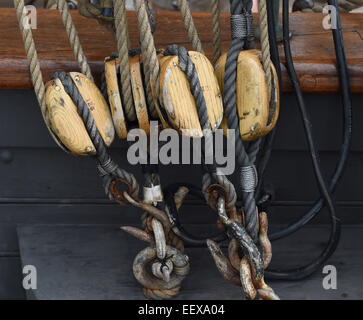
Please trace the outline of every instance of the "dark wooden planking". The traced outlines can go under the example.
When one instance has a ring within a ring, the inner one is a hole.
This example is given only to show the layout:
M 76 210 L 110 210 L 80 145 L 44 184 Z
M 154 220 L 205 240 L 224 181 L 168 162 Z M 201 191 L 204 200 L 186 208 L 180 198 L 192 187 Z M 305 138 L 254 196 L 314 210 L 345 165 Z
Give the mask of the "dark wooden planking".
M 22 268 L 20 258 L 16 257 L 10 258 L 0 258 L 0 300 L 17 300 L 26 298 L 25 292 L 22 286 Z
M 17 254 L 18 248 L 18 243 L 16 233 L 16 227 L 20 224 L 46 224 L 55 225 L 86 224 L 95 226 L 106 224 L 140 226 L 140 218 L 142 213 L 140 210 L 112 205 L 69 205 L 41 204 L 24 205 L 18 204 L 0 205 L 0 257 L 3 255 L 7 256 Z M 212 235 L 218 233 L 215 222 L 216 218 L 215 212 L 205 206 L 193 205 L 183 206 L 183 208 L 180 213 L 181 220 L 185 228 L 195 234 L 199 234 Z M 311 208 L 311 203 L 304 202 L 299 204 L 293 202 L 282 205 L 275 205 L 268 210 L 270 226 L 271 231 L 276 231 L 282 229 L 302 216 Z M 337 214 L 343 225 L 350 225 L 363 224 L 363 218 L 361 214 L 363 204 L 357 205 L 337 202 Z M 325 208 L 320 215 L 311 222 L 311 225 L 324 225 L 329 224 L 328 213 Z M 325 230 L 329 230 L 329 226 L 325 226 Z
M 58 148 L 50 136 L 45 126 L 41 116 L 39 107 L 32 90 L 0 90 L 0 148 L 15 147 L 38 148 L 51 147 Z M 340 148 L 342 133 L 342 108 L 339 94 L 305 94 L 306 103 L 312 123 L 317 146 L 322 151 L 336 151 Z M 306 150 L 307 146 L 300 113 L 296 103 L 295 95 L 290 93 L 284 93 L 282 100 L 282 106 L 279 119 L 276 139 L 274 145 L 274 150 Z M 363 104 L 363 95 L 355 94 L 352 100 L 354 108 L 354 128 L 363 127 L 363 109 L 358 107 Z M 363 150 L 363 141 L 358 134 L 353 133 L 352 151 L 358 151 Z M 124 148 L 127 146 L 125 142 L 116 138 L 111 148 Z
M 36 225 L 32 226 L 19 226 L 18 231 L 23 265 L 28 264 L 37 265 L 38 289 L 33 292 L 33 298 L 40 299 L 143 299 L 140 286 L 132 275 L 132 262 L 136 254 L 145 247 L 145 243 L 119 232 L 115 226 L 65 226 Z M 304 282 L 291 282 L 277 281 L 269 282 L 282 299 L 341 299 L 345 297 L 349 299 L 363 299 L 363 290 L 359 281 L 363 264 L 360 243 L 362 227 L 348 227 L 343 229 L 341 244 L 335 254 L 327 263 L 336 266 L 338 273 L 338 290 L 323 290 L 322 281 L 324 276 L 320 270 Z M 182 289 L 178 299 L 219 299 L 241 299 L 241 289 L 226 282 L 217 271 L 212 259 L 206 249 L 187 248 L 186 253 L 190 256 L 191 272 L 182 285 Z M 273 266 L 286 268 L 310 261 L 318 252 L 327 234 L 323 228 L 307 228 L 300 234 L 292 237 L 287 241 L 274 244 Z M 310 241 L 301 241 L 307 237 Z
M 291 29 L 294 35 L 291 43 L 297 71 L 304 91 L 309 92 L 336 92 L 339 87 L 331 32 L 323 29 L 321 23 L 323 15 L 314 13 L 294 13 L 291 17 Z M 72 71 L 79 69 L 67 40 L 65 31 L 60 19 L 59 14 L 56 10 L 42 10 L 37 10 L 38 28 L 34 30 L 34 34 L 45 79 L 49 79 L 54 72 L 63 70 Z M 0 13 L 1 28 L 0 29 L 0 87 L 18 89 L 31 88 L 27 62 L 25 58 L 23 45 L 18 28 L 14 9 L 2 9 Z M 99 79 L 104 57 L 116 50 L 115 42 L 111 33 L 94 20 L 84 18 L 76 12 L 72 13 L 85 52 L 95 75 Z M 362 38 L 363 22 L 361 14 L 342 14 L 342 20 L 350 74 L 352 78 L 352 91 L 357 92 L 363 92 L 363 43 Z M 157 47 L 163 48 L 173 43 L 190 47 L 179 12 L 156 12 L 158 27 L 155 35 Z M 193 16 L 206 52 L 210 59 L 212 54 L 211 17 L 209 13 L 195 12 Z M 223 27 L 221 35 L 223 50 L 227 50 L 230 38 L 229 25 L 229 14 L 223 13 L 220 18 Z M 128 12 L 130 36 L 133 48 L 138 46 L 138 40 L 136 18 L 135 12 Z M 284 89 L 291 89 L 285 73 L 284 80 Z
M 13 161 L 9 163 L 0 163 L 0 174 L 1 178 L 0 191 L 0 201 L 9 202 L 25 199 L 40 198 L 46 200 L 56 199 L 64 201 L 68 201 L 83 199 L 92 203 L 96 200 L 106 199 L 101 183 L 96 171 L 94 160 L 89 158 L 78 158 L 70 156 L 57 149 L 31 149 L 17 148 L 11 150 Z M 275 151 L 272 156 L 266 176 L 266 181 L 274 187 L 277 200 L 310 201 L 317 196 L 318 192 L 312 169 L 310 156 L 307 152 Z M 362 152 L 352 153 L 347 168 L 336 194 L 337 201 L 361 201 L 361 178 L 363 174 L 362 157 Z M 176 165 L 169 166 L 161 166 L 160 172 L 164 186 L 177 181 L 194 183 L 199 186 L 201 182 L 200 166 Z M 327 180 L 333 171 L 338 157 L 337 152 L 322 152 L 321 160 Z M 137 178 L 141 178 L 139 165 L 134 167 L 128 164 L 123 152 L 114 149 L 112 153 L 113 157 L 121 166 L 135 174 Z M 233 182 L 237 183 L 236 177 L 232 177 Z

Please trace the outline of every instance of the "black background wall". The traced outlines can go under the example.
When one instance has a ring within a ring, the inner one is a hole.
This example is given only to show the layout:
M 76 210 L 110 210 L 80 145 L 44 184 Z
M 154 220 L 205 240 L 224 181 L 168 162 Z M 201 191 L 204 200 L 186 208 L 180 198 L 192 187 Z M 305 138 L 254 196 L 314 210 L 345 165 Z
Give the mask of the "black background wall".
M 16 231 L 16 224 L 48 223 L 55 224 L 138 224 L 141 212 L 133 209 L 116 205 L 107 200 L 96 172 L 94 161 L 89 158 L 70 156 L 61 151 L 51 139 L 43 123 L 38 105 L 32 91 L 0 90 L 0 299 L 19 298 L 25 297 L 21 284 L 21 272 Z M 304 213 L 318 196 L 318 191 L 314 178 L 299 112 L 293 94 L 285 94 L 283 97 L 277 135 L 271 160 L 266 175 L 266 182 L 274 188 L 275 198 L 269 213 L 273 229 L 286 225 Z M 363 96 L 355 95 L 353 99 L 354 115 L 353 142 L 347 169 L 334 196 L 338 208 L 337 212 L 343 224 L 363 224 L 363 143 L 361 127 L 363 127 Z M 342 135 L 342 112 L 339 95 L 327 95 L 306 95 L 307 106 L 311 115 L 317 145 L 321 153 L 321 161 L 326 178 L 330 177 L 336 163 Z M 196 166 L 184 166 L 161 167 L 163 185 L 177 181 L 187 181 L 200 184 L 200 169 Z M 200 224 L 213 221 L 216 217 L 201 203 L 188 200 L 183 208 L 182 215 L 185 223 Z M 140 177 L 140 167 L 130 167 L 126 159 L 126 144 L 116 141 L 110 152 L 120 164 Z M 324 223 L 328 222 L 326 211 L 311 223 Z

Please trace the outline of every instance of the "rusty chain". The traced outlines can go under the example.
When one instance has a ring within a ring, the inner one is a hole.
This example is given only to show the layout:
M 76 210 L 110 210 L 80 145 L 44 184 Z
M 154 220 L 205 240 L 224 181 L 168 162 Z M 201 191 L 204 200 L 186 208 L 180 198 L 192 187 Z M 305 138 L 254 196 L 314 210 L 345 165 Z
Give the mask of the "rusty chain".
M 207 240 L 207 245 L 219 271 L 225 279 L 235 285 L 242 287 L 245 299 L 252 300 L 256 299 L 265 300 L 279 300 L 279 298 L 275 293 L 272 288 L 265 283 L 264 278 L 264 271 L 268 266 L 272 257 L 272 253 L 271 244 L 267 236 L 268 226 L 267 214 L 264 212 L 259 213 L 259 243 L 261 247 L 262 254 L 246 231 L 242 223 L 243 219 L 241 212 L 237 213 L 233 210 L 236 215 L 232 218 L 228 216 L 226 209 L 224 196 L 218 197 L 217 207 L 218 215 L 222 224 L 225 228 L 230 240 L 228 248 L 228 259 L 224 254 L 218 244 L 212 240 Z M 239 252 L 240 247 L 244 255 L 240 259 Z
M 182 281 L 188 274 L 190 269 L 188 256 L 183 253 L 184 249 L 183 243 L 179 241 L 172 231 L 167 207 L 163 204 L 163 198 L 160 185 L 152 185 L 149 187 L 144 187 L 144 198 L 143 202 L 137 201 L 124 192 L 124 196 L 129 202 L 132 205 L 143 210 L 147 215 L 145 226 L 145 230 L 128 226 L 122 227 L 121 229 L 139 239 L 148 242 L 150 246 L 141 251 L 135 258 L 133 265 L 133 269 L 134 275 L 137 280 L 144 288 L 144 295 L 150 299 L 169 299 L 175 296 L 179 292 Z M 175 192 L 175 199 L 179 209 L 187 193 L 184 188 Z

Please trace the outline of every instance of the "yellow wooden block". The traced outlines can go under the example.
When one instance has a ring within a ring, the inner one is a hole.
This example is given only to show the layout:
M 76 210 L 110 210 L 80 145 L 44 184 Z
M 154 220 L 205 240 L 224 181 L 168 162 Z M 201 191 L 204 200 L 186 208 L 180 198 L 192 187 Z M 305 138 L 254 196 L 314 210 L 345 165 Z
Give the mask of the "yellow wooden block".
M 129 57 L 130 65 L 131 79 L 132 91 L 134 102 L 136 114 L 138 121 L 139 128 L 145 131 L 148 136 L 150 133 L 150 126 L 147 105 L 144 88 L 143 86 L 143 82 L 140 63 L 140 56 Z
M 169 123 L 181 133 L 193 137 L 199 137 L 203 136 L 198 116 L 196 103 L 190 89 L 189 81 L 184 73 L 180 68 L 178 64 L 178 56 L 171 56 L 160 59 L 161 68 L 160 77 L 161 100 L 164 108 L 168 116 Z M 213 67 L 207 58 L 199 52 L 190 51 L 189 54 L 196 67 L 196 69 L 206 103 L 212 132 L 219 127 L 223 116 L 223 110 L 222 99 L 219 87 L 213 71 Z
M 261 62 L 261 52 L 257 50 L 245 50 L 240 53 L 238 57 L 236 85 L 236 99 L 237 111 L 240 122 L 240 134 L 243 140 L 250 141 L 265 135 L 272 130 L 276 123 L 279 112 L 279 94 L 277 76 L 274 66 L 271 63 L 272 77 L 272 90 L 268 93 L 268 88 L 263 68 Z M 216 65 L 215 72 L 221 90 L 224 91 L 224 78 L 227 53 L 221 56 Z M 227 121 L 225 117 L 222 122 L 221 126 L 225 131 L 227 128 Z
M 161 97 L 157 97 L 154 84 L 152 79 L 150 79 L 150 81 L 152 93 L 154 104 L 159 117 L 159 119 L 161 123 L 163 128 L 170 128 L 170 126 L 168 120 L 168 116 L 165 111 L 160 105 L 160 101 Z M 165 61 L 166 60 L 170 58 L 169 56 L 163 56 L 162 54 L 158 54 L 158 59 L 161 66 Z
M 72 100 L 65 91 L 60 79 L 54 79 L 46 83 L 46 103 L 50 124 L 52 130 L 66 148 L 72 153 L 79 155 L 94 155 L 96 151 L 91 140 L 90 139 L 81 117 L 78 115 L 76 107 Z
M 54 132 L 65 147 L 71 152 L 78 155 L 94 155 L 96 151 L 87 131 L 82 119 L 78 114 L 76 106 L 69 95 L 68 95 L 59 79 L 50 80 L 46 85 L 46 105 L 52 131 Z M 97 127 L 106 146 L 110 145 L 114 138 L 114 129 L 110 112 L 107 104 L 99 90 L 94 83 L 83 74 L 72 71 L 69 75 L 78 89 L 88 107 L 91 112 Z
M 106 57 L 105 66 L 105 75 L 108 97 L 111 111 L 114 125 L 117 134 L 120 139 L 127 139 L 127 127 L 120 94 L 118 83 L 117 68 L 119 64 L 119 60 L 115 59 L 109 60 Z
M 114 128 L 111 114 L 108 106 L 102 94 L 93 81 L 88 78 L 84 74 L 76 72 L 70 72 L 69 75 L 72 79 L 74 83 L 77 87 L 80 93 L 92 114 L 94 120 L 96 124 L 98 130 L 106 146 L 110 146 L 114 140 L 115 132 Z

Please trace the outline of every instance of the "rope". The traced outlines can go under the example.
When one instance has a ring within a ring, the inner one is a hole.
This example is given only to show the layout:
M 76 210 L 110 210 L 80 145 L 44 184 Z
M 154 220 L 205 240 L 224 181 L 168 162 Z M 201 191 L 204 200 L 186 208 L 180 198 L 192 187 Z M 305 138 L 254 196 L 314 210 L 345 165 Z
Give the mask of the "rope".
M 198 35 L 198 33 L 193 20 L 190 9 L 189 4 L 187 0 L 178 0 L 178 6 L 181 12 L 181 13 L 184 23 L 185 28 L 188 34 L 189 40 L 190 40 L 192 44 L 193 50 L 200 52 L 204 54 L 201 41 Z
M 190 85 L 190 89 L 196 103 L 199 121 L 203 131 L 206 140 L 205 144 L 201 144 L 203 149 L 205 145 L 209 148 L 213 147 L 211 140 L 213 135 L 210 132 L 211 128 L 205 99 L 195 66 L 189 55 L 187 50 L 183 47 L 179 47 L 176 45 L 170 45 L 164 53 L 165 56 L 170 55 L 178 56 L 179 66 L 186 76 Z M 211 185 L 213 180 L 215 180 L 224 187 L 229 196 L 229 200 L 227 207 L 231 208 L 236 204 L 237 196 L 233 184 L 229 181 L 227 177 L 221 174 L 216 174 L 214 165 L 208 170 L 208 172 L 203 175 L 202 182 L 202 189 L 207 199 L 206 189 Z
M 120 64 L 120 78 L 122 95 L 122 99 L 126 116 L 129 121 L 136 121 L 136 115 L 133 101 L 131 83 L 131 77 L 129 61 L 129 52 L 128 54 L 129 47 L 128 26 L 126 16 L 125 0 L 114 0 L 115 16 L 115 20 L 116 38 L 118 51 L 118 55 Z
M 155 87 L 155 91 L 156 97 L 160 97 L 160 86 L 159 79 L 160 65 L 158 60 L 155 46 L 146 6 L 144 0 L 134 0 L 134 5 L 136 10 L 139 30 L 139 37 L 141 45 L 141 49 L 143 57 L 143 67 L 145 76 L 146 92 L 149 109 L 152 118 L 157 119 L 158 115 L 156 109 L 153 98 L 150 80 L 151 79 Z
M 50 134 L 54 140 L 60 148 L 66 151 L 65 147 L 61 144 L 55 135 L 50 128 L 50 123 L 46 107 L 45 98 L 45 89 L 42 75 L 33 37 L 32 32 L 30 28 L 25 28 L 24 25 L 28 18 L 24 6 L 24 0 L 14 0 L 14 5 L 16 9 L 16 13 L 18 21 L 24 44 L 26 55 L 29 62 L 30 72 L 35 94 L 39 104 L 43 118 Z
M 107 151 L 106 147 L 93 119 L 92 113 L 70 77 L 64 72 L 57 72 L 52 77 L 52 79 L 58 78 L 61 82 L 67 94 L 70 96 L 77 107 L 77 110 L 84 123 L 90 138 L 96 150 L 96 156 L 98 164 L 97 168 L 99 174 L 102 178 L 105 192 L 111 200 L 114 200 L 114 194 L 110 192 L 111 183 L 117 178 L 126 181 L 126 182 L 130 188 L 129 193 L 131 197 L 135 198 L 138 196 L 139 188 L 138 184 L 134 176 L 121 168 L 115 163 L 113 161 Z
M 271 84 L 272 80 L 271 69 L 270 50 L 269 39 L 268 28 L 267 11 L 266 0 L 259 0 L 258 3 L 259 17 L 260 35 L 260 39 L 262 55 L 262 62 L 268 86 L 268 91 L 270 94 L 272 85 Z
M 231 22 L 238 21 L 234 26 L 232 23 L 232 30 L 237 29 L 241 31 L 232 33 L 233 37 L 227 57 L 224 81 L 224 93 L 225 115 L 226 115 L 229 128 L 235 130 L 236 134 L 235 145 L 238 164 L 240 168 L 249 167 L 253 166 L 253 163 L 249 157 L 244 147 L 242 139 L 239 133 L 239 119 L 237 115 L 236 104 L 236 85 L 237 61 L 240 51 L 244 49 L 245 42 L 248 42 L 252 31 L 247 25 L 253 21 L 248 21 L 248 15 L 250 15 L 252 1 L 248 0 L 238 1 L 240 0 L 230 0 L 231 14 Z M 254 240 L 257 240 L 258 230 L 258 218 L 254 196 L 254 192 L 242 192 L 242 198 L 244 207 L 246 226 L 247 231 Z M 242 174 L 241 180 L 246 179 Z M 258 146 L 256 142 L 256 150 Z M 235 28 L 240 26 L 242 28 Z
M 77 60 L 80 67 L 82 73 L 84 74 L 93 81 L 94 81 L 89 65 L 88 65 L 86 56 L 84 54 L 78 35 L 77 31 L 68 8 L 67 2 L 64 0 L 57 0 L 57 5 L 61 15 L 62 21 L 65 27 L 69 41 L 73 51 L 74 55 Z
M 216 64 L 217 61 L 221 55 L 221 40 L 220 36 L 221 32 L 220 18 L 219 1 L 220 0 L 212 0 L 212 6 L 211 4 L 212 9 L 212 13 L 213 35 L 213 50 L 214 48 L 213 55 L 213 64 Z
M 57 6 L 55 2 L 55 0 L 45 0 L 44 3 L 44 8 L 47 9 L 56 9 L 56 5 Z

